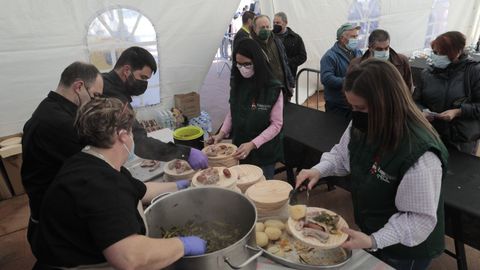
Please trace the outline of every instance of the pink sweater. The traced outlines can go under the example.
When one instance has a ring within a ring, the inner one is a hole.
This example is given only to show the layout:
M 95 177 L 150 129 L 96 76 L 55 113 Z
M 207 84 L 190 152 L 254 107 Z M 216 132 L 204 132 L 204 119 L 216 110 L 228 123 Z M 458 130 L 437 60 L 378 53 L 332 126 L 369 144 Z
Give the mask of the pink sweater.
M 281 92 L 278 98 L 271 111 L 270 120 L 270 125 L 260 134 L 252 140 L 257 149 L 261 147 L 265 143 L 269 141 L 275 137 L 280 131 L 283 125 L 283 96 Z M 227 137 L 230 132 L 232 123 L 231 113 L 229 109 L 222 126 L 221 130 Z

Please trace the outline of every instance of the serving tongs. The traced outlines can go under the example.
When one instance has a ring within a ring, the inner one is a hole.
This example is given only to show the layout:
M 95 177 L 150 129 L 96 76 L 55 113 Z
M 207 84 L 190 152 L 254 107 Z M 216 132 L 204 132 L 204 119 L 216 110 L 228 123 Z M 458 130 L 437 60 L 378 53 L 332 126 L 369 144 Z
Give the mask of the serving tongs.
M 309 181 L 308 179 L 305 181 L 297 188 L 292 189 L 289 194 L 290 205 L 296 205 L 298 201 L 298 197 L 297 199 L 298 193 L 302 192 L 299 189 L 303 186 L 306 188 L 306 202 L 305 204 L 308 208 L 309 202 L 309 192 L 308 185 Z

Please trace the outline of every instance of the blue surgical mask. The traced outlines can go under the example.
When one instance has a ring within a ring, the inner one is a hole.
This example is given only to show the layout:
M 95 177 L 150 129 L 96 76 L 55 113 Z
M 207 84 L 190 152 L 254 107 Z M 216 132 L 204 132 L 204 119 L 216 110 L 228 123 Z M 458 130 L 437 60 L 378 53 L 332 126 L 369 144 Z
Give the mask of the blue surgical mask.
M 384 50 L 380 51 L 374 50 L 373 53 L 374 58 L 380 59 L 381 60 L 388 61 L 389 59 L 389 50 Z
M 451 61 L 448 57 L 447 55 L 442 55 L 432 54 L 431 58 L 432 60 L 432 65 L 437 68 L 444 69 L 451 63 Z
M 356 38 L 350 38 L 348 41 L 347 45 L 346 46 L 348 49 L 353 50 L 357 49 L 358 43 L 358 39 Z
M 134 137 L 130 137 L 132 140 L 132 148 L 130 149 L 129 150 L 126 144 L 123 144 L 124 148 L 126 149 L 129 154 L 127 160 L 127 162 L 134 160 L 136 157 L 135 153 L 134 155 L 135 144 L 133 138 Z

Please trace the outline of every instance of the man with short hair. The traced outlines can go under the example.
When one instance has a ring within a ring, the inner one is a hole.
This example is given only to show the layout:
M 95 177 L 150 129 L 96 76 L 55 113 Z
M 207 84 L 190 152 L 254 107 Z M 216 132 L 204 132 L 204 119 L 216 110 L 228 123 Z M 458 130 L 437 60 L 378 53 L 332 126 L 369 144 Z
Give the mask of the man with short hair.
M 287 15 L 283 12 L 279 12 L 274 16 L 273 27 L 273 31 L 276 35 L 282 42 L 285 48 L 286 54 L 288 58 L 288 65 L 294 78 L 297 73 L 297 68 L 307 60 L 307 55 L 304 44 L 302 38 L 289 27 L 286 25 L 288 24 Z
M 395 66 L 402 76 L 402 77 L 410 90 L 413 91 L 412 85 L 413 85 L 412 77 L 411 68 L 409 64 L 408 59 L 405 55 L 399 54 L 393 50 L 390 46 L 390 37 L 388 32 L 384 30 L 380 29 L 376 29 L 370 33 L 368 40 L 368 50 L 364 53 L 362 57 L 353 59 L 350 64 L 349 69 L 354 66 L 359 64 L 365 60 L 372 57 L 383 60 L 391 62 Z
M 351 110 L 342 89 L 344 80 L 350 61 L 355 58 L 361 56 L 361 51 L 357 48 L 358 42 L 358 32 L 360 27 L 349 23 L 345 23 L 338 28 L 336 35 L 337 42 L 324 54 L 320 61 L 321 81 L 324 86 L 324 95 L 326 103 L 326 111 L 338 114 L 349 120 L 351 116 Z
M 122 52 L 112 71 L 102 74 L 105 83 L 104 90 L 105 95 L 111 97 L 115 97 L 125 102 L 132 103 L 132 96 L 137 96 L 141 95 L 146 91 L 148 84 L 148 79 L 156 72 L 157 68 L 156 62 L 153 56 L 145 49 L 138 47 L 131 47 Z M 193 169 L 202 169 L 208 167 L 208 160 L 205 154 L 201 151 L 197 149 L 172 143 L 164 143 L 153 138 L 147 137 L 147 132 L 138 121 L 135 121 L 132 131 L 134 135 L 135 149 L 135 154 L 142 158 L 155 160 L 168 161 L 175 159 L 180 159 L 187 160 Z
M 40 207 L 44 196 L 49 186 L 65 160 L 80 151 L 84 146 L 79 142 L 77 133 L 73 125 L 78 108 L 91 100 L 94 96 L 101 95 L 103 91 L 103 79 L 97 68 L 89 63 L 74 62 L 63 71 L 58 85 L 55 91 L 51 91 L 45 99 L 41 102 L 23 128 L 22 147 L 23 163 L 21 169 L 22 181 L 29 199 L 30 213 L 30 218 L 27 237 L 30 243 L 37 226 L 40 213 Z
M 240 39 L 245 38 L 251 38 L 250 31 L 255 15 L 253 12 L 249 11 L 245 11 L 242 16 L 242 26 L 240 30 L 238 30 L 234 37 L 232 51 L 235 50 L 236 45 Z
M 270 18 L 265 15 L 259 15 L 253 19 L 253 25 L 254 31 L 251 33 L 252 37 L 261 47 L 266 60 L 270 67 L 275 78 L 284 84 L 284 101 L 286 102 L 290 100 L 293 95 L 293 90 L 295 83 L 293 76 L 288 65 L 288 58 L 286 54 L 285 49 L 281 41 L 276 36 L 271 34 L 271 25 Z

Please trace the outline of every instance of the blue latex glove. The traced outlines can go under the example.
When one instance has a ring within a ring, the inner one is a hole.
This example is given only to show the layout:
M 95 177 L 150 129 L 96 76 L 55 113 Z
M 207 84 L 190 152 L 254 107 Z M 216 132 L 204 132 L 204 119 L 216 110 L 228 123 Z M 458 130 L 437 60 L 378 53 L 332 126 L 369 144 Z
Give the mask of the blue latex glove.
M 184 256 L 190 256 L 201 255 L 205 253 L 206 251 L 206 241 L 196 236 L 190 236 L 186 237 L 180 237 L 178 238 L 182 241 L 184 248 Z
M 201 151 L 197 149 L 193 148 L 191 148 L 190 154 L 188 160 L 188 162 L 192 168 L 192 169 L 196 170 L 200 169 L 204 169 L 208 167 L 208 159 L 206 155 Z
M 189 187 L 190 185 L 190 181 L 188 180 L 178 180 L 177 182 L 176 180 L 176 185 L 178 190 L 181 190 Z

